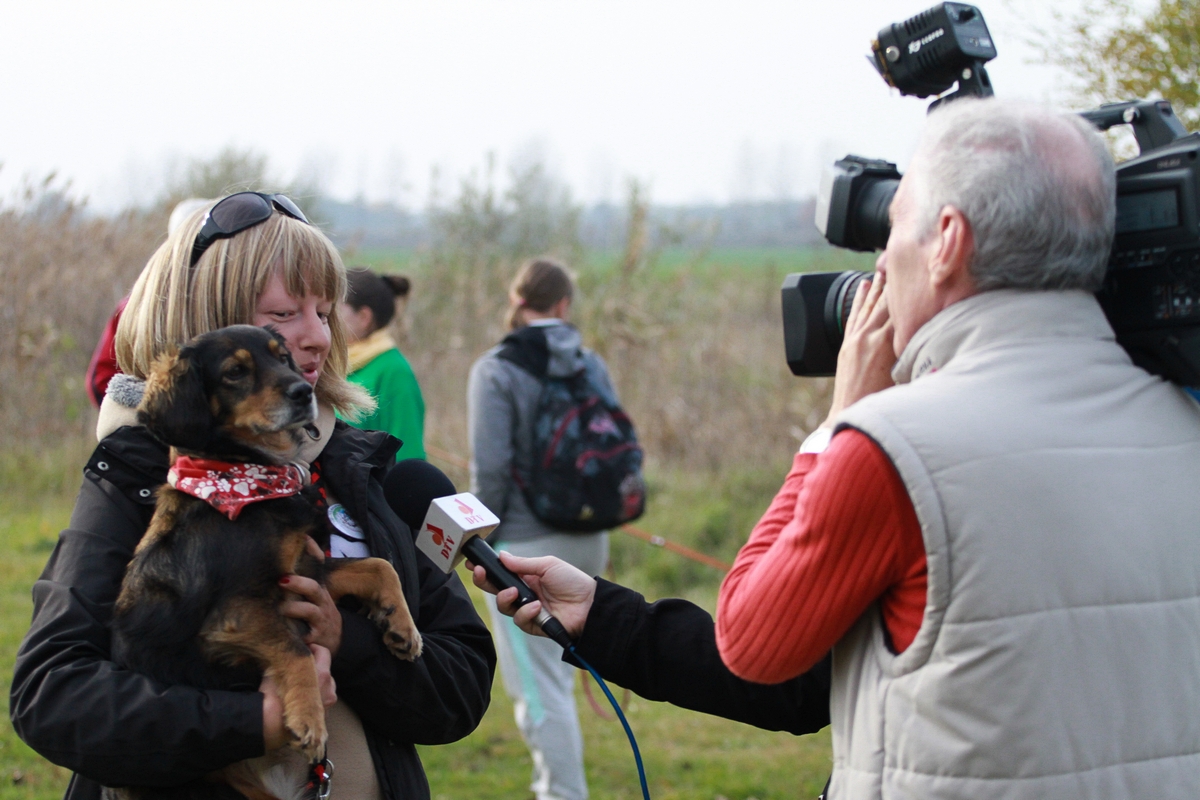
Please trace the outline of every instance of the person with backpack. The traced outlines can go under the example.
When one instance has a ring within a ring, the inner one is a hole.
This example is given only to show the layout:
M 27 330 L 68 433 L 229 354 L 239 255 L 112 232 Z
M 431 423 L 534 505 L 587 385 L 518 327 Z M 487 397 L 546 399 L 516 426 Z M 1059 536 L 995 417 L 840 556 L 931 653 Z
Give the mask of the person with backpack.
M 567 322 L 575 286 L 565 266 L 545 258 L 524 263 L 510 286 L 508 323 L 512 333 L 474 362 L 468 384 L 468 425 L 471 447 L 471 491 L 502 520 L 490 539 L 493 546 L 520 556 L 556 556 L 591 575 L 599 574 L 608 562 L 608 528 L 637 517 L 643 509 L 642 453 L 629 420 L 620 407 L 603 359 L 582 345 L 580 332 Z M 538 800 L 584 800 L 588 795 L 581 734 L 573 694 L 575 668 L 562 662 L 562 650 L 554 641 L 525 634 L 497 609 L 494 597 L 487 595 L 504 686 L 513 702 L 515 719 L 534 760 L 531 789 Z

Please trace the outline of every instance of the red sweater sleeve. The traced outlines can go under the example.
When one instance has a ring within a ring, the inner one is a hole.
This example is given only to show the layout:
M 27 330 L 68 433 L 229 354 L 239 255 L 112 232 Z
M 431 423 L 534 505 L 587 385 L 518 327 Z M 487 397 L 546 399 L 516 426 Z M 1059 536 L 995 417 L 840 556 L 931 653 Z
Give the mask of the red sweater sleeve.
M 919 524 L 906 489 L 890 460 L 870 438 L 856 430 L 842 430 L 821 455 L 798 454 L 784 484 L 737 557 L 720 590 L 716 623 L 717 643 L 724 663 L 739 677 L 762 683 L 778 683 L 803 673 L 824 656 L 875 600 L 880 600 L 884 621 L 896 653 L 905 650 L 915 636 L 923 616 L 927 585 L 926 558 Z
M 120 371 L 117 362 L 115 350 L 115 337 L 120 317 L 130 297 L 126 296 L 119 303 L 109 320 L 93 353 L 85 378 L 85 384 L 90 400 L 95 407 L 99 408 L 105 395 L 107 386 L 114 374 Z

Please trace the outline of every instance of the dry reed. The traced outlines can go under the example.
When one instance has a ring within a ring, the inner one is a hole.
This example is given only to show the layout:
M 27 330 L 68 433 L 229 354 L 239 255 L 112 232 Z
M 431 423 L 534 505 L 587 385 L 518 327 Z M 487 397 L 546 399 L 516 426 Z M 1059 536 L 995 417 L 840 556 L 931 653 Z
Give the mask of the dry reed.
M 127 292 L 155 246 L 165 237 L 165 214 L 130 212 L 109 218 L 90 215 L 50 180 L 26 190 L 21 203 L 0 209 L 0 393 L 0 426 L 7 449 L 55 446 L 92 435 L 94 416 L 84 388 L 84 377 L 94 345 L 119 299 Z
M 625 251 L 610 258 L 585 254 L 578 240 L 578 209 L 535 166 L 514 178 L 513 188 L 501 195 L 489 180 L 465 183 L 452 206 L 433 214 L 437 243 L 411 265 L 416 279 L 403 345 L 421 381 L 427 404 L 427 441 L 443 449 L 466 456 L 465 387 L 471 362 L 502 337 L 507 282 L 523 258 L 547 253 L 578 266 L 580 290 L 573 317 L 590 345 L 605 357 L 654 468 L 714 473 L 786 463 L 798 440 L 819 422 L 828 401 L 828 382 L 794 379 L 783 361 L 778 291 L 783 271 L 704 267 L 699 261 L 668 270 L 655 269 L 655 243 L 672 240 L 665 232 L 648 230 L 645 198 L 632 186 Z M 110 313 L 165 234 L 165 212 L 127 213 L 111 218 L 92 216 L 49 183 L 28 192 L 22 204 L 0 209 L 0 314 L 4 334 L 0 355 L 0 422 L 5 438 L 4 452 L 58 446 L 82 453 L 91 446 L 94 417 L 85 393 L 84 375 L 92 349 Z
M 572 316 L 588 344 L 606 358 L 624 404 L 634 420 L 653 466 L 711 471 L 787 463 L 799 439 L 822 420 L 830 388 L 827 381 L 797 380 L 784 364 L 779 297 L 782 271 L 734 268 L 715 270 L 702 265 L 702 252 L 690 263 L 668 270 L 655 269 L 655 241 L 671 240 L 663 231 L 647 231 L 646 203 L 636 185 L 631 187 L 626 248 L 614 257 L 585 256 L 576 236 L 576 217 L 538 202 L 545 193 L 523 196 L 519 180 L 503 199 L 488 186 L 466 185 L 457 203 L 438 218 L 440 243 L 411 265 L 416 275 L 404 350 L 413 362 L 427 400 L 427 441 L 449 452 L 467 454 L 465 399 L 467 376 L 474 359 L 502 338 L 507 283 L 524 257 L 553 255 L 579 267 L 579 292 Z M 514 228 L 528 234 L 530 217 L 543 221 L 538 236 L 514 235 Z

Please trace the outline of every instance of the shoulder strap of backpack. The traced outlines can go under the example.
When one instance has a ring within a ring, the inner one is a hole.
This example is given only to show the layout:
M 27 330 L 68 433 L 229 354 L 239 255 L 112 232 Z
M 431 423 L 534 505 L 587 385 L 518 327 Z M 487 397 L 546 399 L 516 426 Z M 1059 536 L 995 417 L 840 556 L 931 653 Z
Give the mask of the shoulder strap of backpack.
M 547 373 L 550 355 L 544 328 L 540 326 L 526 326 L 511 333 L 502 340 L 497 357 L 510 362 L 539 379 L 544 379 Z

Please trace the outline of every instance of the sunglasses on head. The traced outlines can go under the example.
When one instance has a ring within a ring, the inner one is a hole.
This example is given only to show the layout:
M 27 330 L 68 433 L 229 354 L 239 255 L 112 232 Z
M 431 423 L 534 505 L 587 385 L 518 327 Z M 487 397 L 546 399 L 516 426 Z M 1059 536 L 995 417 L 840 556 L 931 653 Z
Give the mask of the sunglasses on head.
M 208 213 L 193 245 L 190 266 L 194 267 L 205 251 L 217 240 L 231 237 L 270 218 L 276 208 L 287 216 L 310 225 L 304 214 L 291 199 L 281 194 L 268 194 L 247 191 L 231 195 L 218 202 Z

